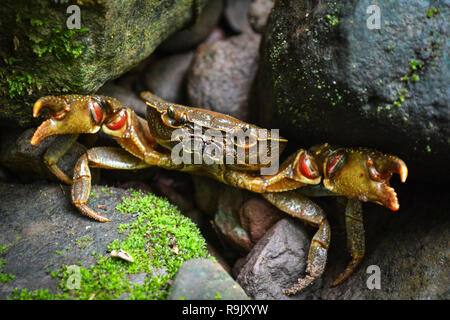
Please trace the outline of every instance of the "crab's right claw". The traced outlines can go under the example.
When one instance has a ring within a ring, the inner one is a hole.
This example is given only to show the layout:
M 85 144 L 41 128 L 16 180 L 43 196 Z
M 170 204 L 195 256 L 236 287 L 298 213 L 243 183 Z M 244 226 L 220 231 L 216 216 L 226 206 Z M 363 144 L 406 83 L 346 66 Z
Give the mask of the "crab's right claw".
M 321 168 L 323 172 L 323 185 L 330 191 L 336 194 L 345 196 L 350 199 L 355 199 L 373 202 L 383 205 L 393 211 L 399 210 L 399 203 L 396 192 L 389 184 L 391 178 L 394 173 L 399 174 L 401 182 L 405 182 L 408 175 L 408 169 L 405 163 L 400 158 L 371 149 L 359 148 L 355 149 L 351 148 L 332 148 L 327 144 L 312 148 L 312 149 L 321 164 Z
M 95 133 L 100 130 L 102 123 L 105 119 L 106 115 L 112 113 L 114 105 L 112 99 L 101 96 L 77 95 L 64 95 L 60 96 L 46 96 L 37 100 L 33 108 L 33 116 L 37 117 L 42 109 L 47 109 L 51 117 L 42 123 L 35 132 L 30 142 L 33 146 L 37 144 L 44 138 L 52 135 L 59 134 Z

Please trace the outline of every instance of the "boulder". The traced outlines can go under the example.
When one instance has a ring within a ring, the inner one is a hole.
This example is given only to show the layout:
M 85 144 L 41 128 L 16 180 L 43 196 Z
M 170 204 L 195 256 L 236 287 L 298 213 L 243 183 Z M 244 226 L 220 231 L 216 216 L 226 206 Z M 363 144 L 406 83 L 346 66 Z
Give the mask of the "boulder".
M 410 169 L 410 178 L 424 181 L 445 182 L 450 172 L 449 124 L 450 118 L 448 101 L 449 65 L 448 55 L 449 47 L 449 28 L 446 19 L 450 12 L 449 2 L 419 1 L 380 2 L 377 7 L 381 12 L 380 29 L 372 28 L 377 14 L 369 8 L 374 2 L 369 0 L 335 1 L 313 1 L 309 0 L 293 1 L 282 0 L 275 2 L 261 46 L 261 60 L 257 91 L 259 100 L 253 113 L 261 115 L 260 120 L 265 127 L 282 129 L 281 135 L 298 145 L 306 147 L 325 142 L 347 146 L 373 147 L 387 153 L 395 154 L 404 160 Z

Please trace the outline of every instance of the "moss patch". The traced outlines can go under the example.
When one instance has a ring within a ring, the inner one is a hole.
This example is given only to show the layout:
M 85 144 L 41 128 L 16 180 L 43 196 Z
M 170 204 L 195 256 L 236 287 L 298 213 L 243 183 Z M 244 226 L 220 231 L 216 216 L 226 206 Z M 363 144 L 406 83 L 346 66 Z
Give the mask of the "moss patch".
M 183 262 L 192 258 L 204 257 L 213 258 L 206 252 L 206 243 L 195 224 L 189 219 L 181 214 L 177 208 L 165 199 L 140 192 L 133 192 L 130 197 L 124 197 L 121 204 L 116 207 L 118 211 L 131 216 L 138 215 L 132 223 L 119 225 L 119 233 L 127 234 L 124 239 L 112 241 L 108 247 L 108 251 L 121 249 L 129 253 L 134 259 L 134 263 L 113 258 L 108 255 L 103 256 L 93 252 L 97 260 L 96 264 L 87 268 L 80 265 L 76 268 L 76 273 L 68 266 L 64 265 L 58 270 L 52 272 L 48 271 L 52 276 L 61 278 L 59 285 L 60 292 L 54 293 L 46 289 L 32 291 L 16 289 L 8 299 L 110 299 L 120 298 L 135 299 L 164 299 L 168 296 L 169 281 L 175 277 L 176 273 Z M 136 283 L 131 280 L 133 274 L 146 275 L 142 283 Z M 75 275 L 79 275 L 79 289 L 70 289 Z

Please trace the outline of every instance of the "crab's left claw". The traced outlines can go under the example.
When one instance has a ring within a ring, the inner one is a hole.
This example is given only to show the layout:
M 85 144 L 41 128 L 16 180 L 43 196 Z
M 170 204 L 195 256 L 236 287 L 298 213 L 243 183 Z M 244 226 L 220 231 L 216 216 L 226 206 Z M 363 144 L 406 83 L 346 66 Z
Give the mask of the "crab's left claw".
M 329 190 L 337 194 L 345 196 L 350 199 L 357 199 L 363 201 L 371 201 L 382 205 L 394 211 L 399 210 L 399 203 L 396 192 L 389 184 L 390 179 L 394 173 L 399 174 L 401 181 L 405 183 L 408 173 L 407 165 L 399 158 L 395 156 L 381 153 L 379 151 L 368 149 L 333 148 L 326 144 L 312 148 L 321 163 L 323 174 L 323 184 Z
M 95 133 L 99 131 L 106 115 L 112 113 L 115 105 L 111 99 L 102 96 L 68 95 L 60 96 L 46 96 L 37 100 L 33 108 L 33 116 L 37 117 L 42 109 L 47 109 L 50 114 L 50 118 L 42 123 L 35 132 L 30 142 L 34 146 L 46 137 L 57 134 L 68 134 L 91 133 Z

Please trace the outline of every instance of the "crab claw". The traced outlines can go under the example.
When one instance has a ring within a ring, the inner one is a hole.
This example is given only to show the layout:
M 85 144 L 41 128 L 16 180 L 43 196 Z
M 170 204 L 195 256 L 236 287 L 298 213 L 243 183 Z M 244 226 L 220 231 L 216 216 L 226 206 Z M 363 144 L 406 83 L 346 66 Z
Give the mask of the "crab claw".
M 327 189 L 337 194 L 356 199 L 378 203 L 394 211 L 399 210 L 399 203 L 397 195 L 394 189 L 389 185 L 390 179 L 394 173 L 399 174 L 401 182 L 406 182 L 408 171 L 406 164 L 399 158 L 395 156 L 382 153 L 378 151 L 369 149 L 333 148 L 326 144 L 313 149 L 320 161 L 324 176 L 323 183 Z
M 45 138 L 52 135 L 61 134 L 95 133 L 99 131 L 106 115 L 113 112 L 113 105 L 111 98 L 107 98 L 102 96 L 66 95 L 61 96 L 48 96 L 38 99 L 34 105 L 33 110 L 33 116 L 37 117 L 43 108 L 49 110 L 50 118 L 42 123 L 35 132 L 30 142 L 35 145 Z

